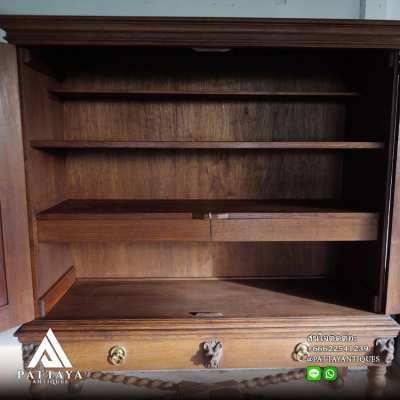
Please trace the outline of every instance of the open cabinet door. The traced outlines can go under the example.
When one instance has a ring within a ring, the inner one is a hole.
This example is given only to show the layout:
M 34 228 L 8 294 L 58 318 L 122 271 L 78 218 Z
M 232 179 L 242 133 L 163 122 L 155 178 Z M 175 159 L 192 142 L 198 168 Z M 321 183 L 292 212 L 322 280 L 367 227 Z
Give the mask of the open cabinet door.
M 17 65 L 17 55 L 15 46 L 0 43 L 0 330 L 4 330 L 30 320 L 34 318 L 32 276 L 30 260 L 27 206 L 25 180 L 23 148 Z
M 400 152 L 399 129 L 399 123 L 400 105 L 399 101 L 400 89 L 400 69 L 399 67 L 400 59 L 398 51 L 395 58 L 395 74 L 393 84 L 393 99 L 391 121 L 392 140 L 391 151 L 392 151 L 393 169 L 391 176 L 389 178 L 393 186 L 390 191 L 390 195 L 391 206 L 389 209 L 391 213 L 391 224 L 388 229 L 388 260 L 386 273 L 387 285 L 385 289 L 386 297 L 386 303 L 385 314 L 400 314 Z

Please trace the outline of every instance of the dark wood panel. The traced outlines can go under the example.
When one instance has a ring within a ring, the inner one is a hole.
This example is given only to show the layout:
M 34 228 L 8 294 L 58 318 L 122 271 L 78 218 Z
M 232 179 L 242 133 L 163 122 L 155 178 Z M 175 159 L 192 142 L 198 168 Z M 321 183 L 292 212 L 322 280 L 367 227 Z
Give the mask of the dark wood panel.
M 324 101 L 314 102 L 306 101 L 299 103 L 294 102 L 258 101 L 248 100 L 220 102 L 216 101 L 175 101 L 171 102 L 153 101 L 90 101 L 84 100 L 64 103 L 64 124 L 65 140 L 91 140 L 184 141 L 322 141 L 344 141 L 346 106 L 342 103 L 333 103 Z
M 67 246 L 59 246 L 57 250 L 49 254 L 44 246 L 39 247 L 35 213 L 65 199 L 66 194 L 65 169 L 65 156 L 58 154 L 52 154 L 34 149 L 30 145 L 30 141 L 43 139 L 54 140 L 63 140 L 63 132 L 62 115 L 63 110 L 62 103 L 48 95 L 47 86 L 54 84 L 55 79 L 44 73 L 42 68 L 33 68 L 25 62 L 26 53 L 20 48 L 19 61 L 23 130 L 25 150 L 25 162 L 28 196 L 28 214 L 30 219 L 31 251 L 31 260 L 33 271 L 35 295 L 36 314 L 41 315 L 38 306 L 38 300 L 71 265 L 71 259 L 69 255 Z
M 398 144 L 395 150 L 396 155 L 396 164 L 394 169 L 395 173 L 394 178 L 394 185 L 393 197 L 391 200 L 391 231 L 390 231 L 388 247 L 389 253 L 387 269 L 387 286 L 385 291 L 386 295 L 386 313 L 395 314 L 400 314 L 400 209 L 399 211 L 400 203 L 400 148 Z M 399 131 L 397 127 L 395 131 Z
M 37 281 L 37 299 L 41 298 L 60 278 L 68 270 L 69 266 L 73 265 L 73 259 L 71 249 L 69 243 L 39 243 L 36 230 L 37 252 L 37 269 L 36 273 L 38 278 Z M 40 312 L 39 308 L 38 312 Z
M 309 100 L 313 98 L 317 99 L 330 98 L 334 99 L 360 96 L 359 92 L 309 91 L 234 91 L 224 90 L 225 91 L 208 90 L 193 91 L 187 90 L 182 91 L 174 90 L 123 90 L 81 88 L 77 89 L 64 87 L 62 88 L 53 88 L 48 91 L 52 94 L 63 99 L 101 99 L 124 98 L 138 98 L 142 99 L 161 98 L 185 98 L 189 99 L 195 97 L 208 98 L 212 100 L 218 99 L 243 98 L 277 98 L 288 99 L 300 101 L 304 99 Z
M 45 16 L 4 16 L 0 17 L 0 26 L 7 31 L 7 40 L 11 43 L 27 45 L 98 45 L 156 46 L 170 46 L 215 48 L 222 47 L 306 47 L 359 48 L 400 48 L 400 29 L 398 21 L 380 21 L 312 19 L 267 19 L 245 18 L 153 17 L 131 17 Z
M 35 150 L 31 148 L 30 141 L 42 139 L 55 140 L 63 140 L 62 103 L 49 97 L 47 93 L 47 87 L 54 80 L 48 76 L 27 66 L 20 60 L 21 92 L 21 100 L 23 111 L 22 118 L 26 156 L 27 183 L 29 188 L 29 206 L 33 213 L 39 210 L 49 207 L 52 202 L 59 201 L 65 197 L 64 157 Z
M 331 285 L 325 280 L 281 280 L 262 280 L 206 281 L 199 280 L 173 281 L 119 281 L 115 282 L 93 281 L 78 281 L 45 318 L 52 319 L 112 319 L 125 318 L 134 319 L 159 318 L 195 318 L 192 313 L 203 312 L 221 312 L 224 318 L 253 318 L 302 316 L 333 315 L 366 315 L 362 305 L 353 300 L 350 293 L 344 293 L 335 285 Z
M 5 265 L 4 250 L 4 246 L 2 224 L 1 206 L 1 202 L 0 205 L 0 307 L 4 306 L 8 304 L 7 286 L 6 275 Z
M 266 199 L 270 198 L 281 199 L 289 198 L 309 199 L 340 198 L 342 177 L 342 154 L 321 151 L 311 154 L 303 152 L 271 152 L 268 156 L 259 150 L 242 152 L 178 152 L 172 155 L 166 151 L 162 152 L 143 151 L 134 154 L 130 151 L 121 150 L 117 153 L 103 150 L 90 153 L 70 152 L 67 158 L 67 178 L 69 197 L 87 199 L 209 199 Z
M 151 199 L 139 200 L 117 200 L 113 199 L 107 200 L 92 199 L 88 200 L 76 199 L 69 199 L 37 214 L 39 220 L 51 219 L 62 220 L 97 219 L 187 219 L 200 218 L 204 219 L 273 218 L 300 218 L 304 216 L 317 218 L 336 217 L 340 218 L 357 216 L 364 217 L 371 215 L 369 210 L 363 210 L 359 204 L 344 203 L 340 201 L 328 200 L 299 200 L 295 199 L 277 200 L 183 200 L 176 199 L 172 200 L 155 200 Z
M 223 141 L 156 141 L 112 141 L 90 140 L 85 141 L 75 140 L 32 140 L 31 147 L 39 149 L 105 149 L 234 149 L 306 149 L 310 150 L 314 149 L 321 150 L 363 150 L 384 149 L 384 142 L 366 142 L 336 141 L 300 141 L 292 142 L 280 141 L 263 142 Z
M 215 220 L 211 220 L 211 235 L 213 241 L 323 241 L 369 241 L 376 240 L 378 236 L 378 214 L 359 214 L 355 213 L 348 216 L 332 216 L 328 213 L 317 216 L 311 216 L 305 215 L 296 217 L 280 216 L 278 215 L 270 219 L 237 219 Z
M 85 242 L 98 241 L 102 242 L 113 241 L 210 241 L 210 231 L 209 222 L 205 220 L 187 220 L 183 219 L 161 220 L 144 219 L 120 220 L 112 220 L 108 219 L 100 220 L 93 219 L 89 220 L 44 220 L 38 221 L 38 240 L 44 242 Z
M 38 228 L 39 241 L 48 242 L 101 241 L 129 240 L 134 241 L 170 240 L 181 241 L 227 241 L 324 241 L 377 240 L 379 214 L 370 212 L 359 212 L 347 209 L 333 208 L 329 204 L 324 208 L 324 202 L 310 201 L 283 201 L 279 202 L 263 201 L 197 201 L 161 200 L 123 201 L 119 200 L 101 201 L 92 201 L 69 200 L 39 215 Z M 211 218 L 211 239 L 209 235 L 210 222 Z
M 76 268 L 78 277 L 95 278 L 179 278 L 254 277 L 252 278 L 271 277 L 330 276 L 342 262 L 341 258 L 342 244 L 330 242 L 314 242 L 310 243 L 298 242 L 271 242 L 247 243 L 185 242 L 110 242 L 106 243 L 93 242 L 89 243 L 71 243 L 71 249 L 74 256 L 73 262 Z M 57 246 L 54 244 L 44 244 L 48 246 Z
M 20 105 L 19 95 L 18 72 L 16 49 L 13 45 L 0 44 L 0 173 L 0 197 L 3 246 L 3 260 L 5 264 L 7 283 L 8 305 L 0 310 L 0 330 L 7 329 L 30 320 L 34 317 L 32 277 L 30 258 L 25 178 Z

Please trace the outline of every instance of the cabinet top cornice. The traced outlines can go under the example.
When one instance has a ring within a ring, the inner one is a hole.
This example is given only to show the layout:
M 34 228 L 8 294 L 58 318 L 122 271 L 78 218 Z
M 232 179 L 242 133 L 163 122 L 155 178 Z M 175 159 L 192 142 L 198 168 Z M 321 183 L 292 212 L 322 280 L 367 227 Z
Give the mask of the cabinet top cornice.
M 233 18 L 175 17 L 111 17 L 77 16 L 42 16 L 2 15 L 0 19 L 0 27 L 6 31 L 6 39 L 11 43 L 28 46 L 33 45 L 89 45 L 187 47 L 263 47 L 346 48 L 384 48 L 391 49 L 400 48 L 400 21 L 345 20 L 323 19 L 279 19 Z

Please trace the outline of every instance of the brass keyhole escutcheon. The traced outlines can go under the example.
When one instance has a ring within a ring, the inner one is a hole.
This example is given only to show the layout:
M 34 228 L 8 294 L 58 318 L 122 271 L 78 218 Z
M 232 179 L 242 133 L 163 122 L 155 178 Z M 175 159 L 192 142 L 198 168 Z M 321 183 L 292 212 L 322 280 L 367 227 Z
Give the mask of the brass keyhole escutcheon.
M 120 345 L 116 345 L 118 346 L 113 346 L 109 351 L 108 357 L 108 361 L 112 364 L 116 366 L 120 366 L 121 365 L 126 361 L 127 353 L 126 349 L 122 346 Z
M 306 360 L 310 353 L 310 347 L 309 343 L 305 342 L 303 343 L 301 343 L 297 344 L 293 353 L 293 359 L 296 361 L 306 361 Z

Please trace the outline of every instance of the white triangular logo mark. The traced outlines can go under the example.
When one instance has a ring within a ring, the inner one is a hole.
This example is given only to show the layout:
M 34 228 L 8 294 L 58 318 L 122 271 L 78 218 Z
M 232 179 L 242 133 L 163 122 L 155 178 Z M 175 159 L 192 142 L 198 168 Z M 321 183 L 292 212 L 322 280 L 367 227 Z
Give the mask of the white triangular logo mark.
M 35 368 L 40 360 L 45 368 L 73 368 L 69 360 L 57 339 L 51 329 L 49 329 L 31 360 L 27 368 Z

